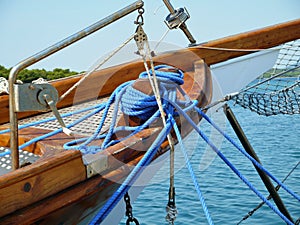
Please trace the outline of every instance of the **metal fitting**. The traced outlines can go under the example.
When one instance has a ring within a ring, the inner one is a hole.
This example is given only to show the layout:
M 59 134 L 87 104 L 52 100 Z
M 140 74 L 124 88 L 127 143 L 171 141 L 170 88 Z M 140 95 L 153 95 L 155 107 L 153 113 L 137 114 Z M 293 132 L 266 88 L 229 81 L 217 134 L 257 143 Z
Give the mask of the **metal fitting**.
M 186 22 L 186 20 L 190 18 L 190 16 L 187 11 L 186 8 L 180 8 L 176 10 L 175 10 L 173 14 L 170 13 L 166 18 L 165 21 L 166 25 L 170 28 L 168 29 L 174 29 L 179 28 L 182 24 Z

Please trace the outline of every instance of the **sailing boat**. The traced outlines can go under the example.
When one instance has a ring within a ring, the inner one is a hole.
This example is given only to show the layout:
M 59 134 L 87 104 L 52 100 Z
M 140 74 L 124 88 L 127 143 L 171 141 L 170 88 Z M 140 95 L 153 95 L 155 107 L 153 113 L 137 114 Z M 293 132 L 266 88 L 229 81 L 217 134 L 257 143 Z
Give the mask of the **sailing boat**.
M 12 68 L 9 81 L 9 95 L 0 95 L 1 149 L 1 160 L 0 195 L 1 203 L 0 218 L 1 224 L 88 224 L 100 210 L 102 218 L 95 223 L 115 224 L 126 211 L 121 209 L 122 214 L 112 211 L 119 201 L 141 177 L 145 179 L 135 192 L 137 196 L 158 168 L 149 166 L 170 151 L 172 156 L 173 146 L 180 141 L 171 128 L 176 125 L 181 131 L 181 137 L 187 136 L 193 128 L 189 120 L 196 124 L 203 118 L 191 108 L 197 107 L 206 112 L 206 107 L 216 100 L 216 82 L 210 71 L 210 66 L 214 68 L 221 92 L 228 93 L 239 90 L 242 86 L 270 68 L 276 59 L 277 50 L 256 53 L 236 61 L 228 60 L 256 52 L 260 49 L 267 49 L 300 38 L 300 20 L 292 21 L 257 30 L 220 39 L 197 45 L 185 24 L 188 16 L 184 9 L 174 10 L 169 2 L 164 1 L 170 11 L 169 24 L 170 28 L 181 28 L 191 43 L 190 47 L 174 51 L 157 54 L 151 52 L 146 34 L 143 29 L 142 13 L 143 1 L 137 1 L 106 18 L 23 61 Z M 135 39 L 140 59 L 102 69 L 96 69 L 84 74 L 47 83 L 16 84 L 17 75 L 21 70 L 69 45 L 133 11 L 138 11 L 137 28 L 130 40 Z M 237 78 L 227 76 L 223 84 L 223 73 L 231 66 L 236 69 L 243 62 L 250 66 L 260 64 L 263 57 L 267 62 L 257 67 L 254 76 L 243 77 L 243 83 L 228 90 L 227 85 Z M 187 112 L 188 117 L 179 116 L 181 110 Z M 109 200 L 118 195 L 110 205 Z M 112 216 L 106 220 L 107 213 Z

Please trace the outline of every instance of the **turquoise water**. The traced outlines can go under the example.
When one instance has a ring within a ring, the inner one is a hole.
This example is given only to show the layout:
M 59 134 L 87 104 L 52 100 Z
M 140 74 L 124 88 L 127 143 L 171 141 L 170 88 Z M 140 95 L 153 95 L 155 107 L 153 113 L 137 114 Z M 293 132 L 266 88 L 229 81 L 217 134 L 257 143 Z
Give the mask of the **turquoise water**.
M 261 201 L 211 150 L 206 148 L 205 142 L 194 133 L 184 140 L 199 184 L 214 224 L 237 224 L 247 213 L 258 205 Z M 283 115 L 267 117 L 258 115 L 250 111 L 234 105 L 232 109 L 265 168 L 266 168 L 281 181 L 300 160 L 300 115 Z M 169 183 L 168 178 L 168 161 L 163 168 L 158 172 L 136 201 L 132 204 L 134 216 L 139 220 L 140 224 L 168 224 L 165 220 L 165 207 L 167 203 Z M 185 165 L 184 159 L 179 148 L 176 148 L 176 172 L 175 176 L 176 198 L 176 203 L 179 213 L 174 224 L 208 224 L 188 170 Z M 264 196 L 269 195 L 251 163 L 230 144 L 214 133 L 208 123 L 204 122 L 199 127 L 216 142 L 220 142 L 219 146 L 224 154 L 241 172 Z M 264 205 L 249 218 L 240 224 L 259 224 L 268 225 L 285 224 L 280 217 L 273 212 L 268 206 Z M 298 219 L 300 215 L 300 203 L 280 188 L 279 193 L 294 219 Z M 300 165 L 284 183 L 300 196 Z M 226 132 L 237 141 L 234 134 L 220 111 L 212 116 L 218 124 L 225 126 Z M 207 157 L 203 156 L 206 150 L 210 153 Z M 120 224 L 125 224 L 125 218 Z

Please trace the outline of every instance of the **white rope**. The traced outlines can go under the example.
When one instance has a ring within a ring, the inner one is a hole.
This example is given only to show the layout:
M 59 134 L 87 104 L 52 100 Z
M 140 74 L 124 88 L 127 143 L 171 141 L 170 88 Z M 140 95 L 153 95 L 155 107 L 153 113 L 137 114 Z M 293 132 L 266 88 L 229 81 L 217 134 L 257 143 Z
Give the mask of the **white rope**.
M 134 34 L 130 37 L 117 48 L 112 52 L 103 60 L 93 68 L 89 71 L 77 82 L 71 87 L 63 94 L 61 96 L 59 100 L 61 100 L 63 99 L 69 94 L 83 82 L 87 78 L 95 71 L 98 69 L 105 63 L 109 60 L 118 52 L 134 38 L 135 34 Z
M 173 208 L 173 207 L 166 206 L 166 210 L 167 214 L 165 218 L 168 223 L 173 225 L 178 213 L 178 212 L 177 208 Z
M 153 59 L 152 59 L 150 46 L 148 41 L 147 36 L 142 28 L 143 27 L 139 27 L 137 32 L 140 32 L 144 35 L 139 35 L 144 37 L 143 43 L 142 45 L 141 41 L 137 41 L 137 45 L 139 49 L 138 49 L 143 59 L 145 69 L 146 69 L 150 84 L 154 93 L 158 105 L 159 111 L 160 111 L 163 124 L 166 128 L 166 124 L 165 113 L 163 109 L 162 103 L 160 95 L 158 83 L 154 67 Z M 171 150 L 174 149 L 174 143 L 172 138 L 170 134 L 166 137 L 168 137 L 168 139 Z M 148 57 L 150 62 L 150 66 L 152 71 L 152 76 L 151 76 L 149 68 L 147 64 L 147 55 Z M 146 50 L 144 49 L 144 45 L 146 45 Z
M 153 52 L 155 52 L 156 51 L 158 47 L 165 38 L 169 32 L 170 30 L 171 29 L 167 29 L 166 31 L 162 36 L 158 42 L 155 46 Z
M 161 116 L 162 121 L 165 128 L 167 126 L 165 117 L 165 113 L 163 109 L 162 103 L 160 95 L 158 83 L 154 67 L 153 58 L 152 60 L 150 45 L 149 45 L 147 36 L 141 26 L 140 24 L 137 30 L 137 36 L 136 41 L 138 48 L 139 51 L 143 59 L 144 64 L 149 80 L 151 86 L 156 99 Z M 174 142 L 172 137 L 170 133 L 166 136 L 169 144 L 170 150 L 170 192 L 169 196 L 172 198 L 174 197 L 175 193 L 173 192 L 174 188 L 174 158 L 175 160 L 174 151 Z M 147 54 L 149 59 L 152 72 L 152 76 L 151 76 L 149 68 L 147 62 Z M 146 45 L 146 50 L 144 49 L 144 45 Z
M 217 47 L 205 46 L 201 45 L 197 45 L 196 47 L 195 45 L 195 48 L 199 48 L 213 50 L 224 51 L 228 51 L 245 52 L 249 52 L 266 51 L 273 51 L 275 49 L 280 49 L 280 47 L 279 46 L 274 48 L 260 49 L 249 49 L 237 48 L 233 48 Z

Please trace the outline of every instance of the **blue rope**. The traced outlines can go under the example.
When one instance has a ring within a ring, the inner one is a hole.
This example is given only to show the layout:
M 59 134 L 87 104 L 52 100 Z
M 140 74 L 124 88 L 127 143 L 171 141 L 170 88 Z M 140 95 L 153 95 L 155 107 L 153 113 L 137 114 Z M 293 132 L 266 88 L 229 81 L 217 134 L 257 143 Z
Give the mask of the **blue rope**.
M 22 145 L 19 146 L 19 149 L 22 149 L 28 146 L 46 138 L 53 136 L 61 132 L 62 132 L 62 128 L 59 128 L 59 129 L 52 131 L 44 135 L 42 135 L 38 137 L 34 138 L 27 142 Z M 77 120 L 71 124 L 65 126 L 68 128 L 70 128 L 76 125 L 85 120 L 89 117 L 99 112 L 103 109 L 104 106 L 102 104 L 102 107 L 97 108 L 97 109 L 83 117 Z
M 192 102 L 184 95 L 187 101 L 183 102 L 176 101 L 176 91 L 174 95 L 174 90 L 177 88 L 171 87 L 172 91 L 168 92 L 170 87 L 167 85 L 171 82 L 181 83 L 181 81 L 176 78 L 171 81 L 167 81 L 166 74 L 168 73 L 162 72 L 159 78 L 160 85 L 162 83 L 166 83 L 168 84 L 160 87 L 161 93 L 160 93 L 163 97 L 164 109 L 170 113 L 169 118 L 172 118 L 172 113 L 174 113 L 174 106 L 178 113 L 184 116 L 187 120 L 205 141 L 241 180 L 260 198 L 277 214 L 288 224 L 293 224 L 286 217 L 251 184 L 217 148 L 197 126 L 185 112 L 195 107 L 196 101 Z M 154 102 L 154 97 L 150 97 L 135 89 L 131 87 L 124 91 L 122 98 L 122 102 L 121 104 L 122 110 L 126 111 L 126 115 L 127 114 L 135 116 L 141 116 L 142 119 L 146 120 L 150 114 L 157 111 L 157 106 Z M 116 197 L 112 200 L 108 202 L 106 207 L 103 207 L 99 213 L 97 219 L 92 221 L 100 222 L 104 220 L 103 219 L 111 210 L 130 187 L 130 183 L 128 180 L 121 189 L 122 190 L 116 192 Z M 192 169 L 188 162 L 188 167 L 191 173 L 191 175 L 204 211 L 208 221 L 211 225 L 213 223 L 209 214 L 203 197 L 199 186 L 193 174 Z M 175 125 L 174 128 L 176 135 L 180 135 L 177 127 Z M 142 73 L 140 76 L 141 78 L 146 77 L 147 73 Z M 181 109 L 181 107 L 177 104 L 186 105 L 185 109 Z M 177 137 L 181 146 L 182 144 L 181 137 Z M 150 107 L 150 109 L 145 110 L 144 107 Z M 136 112 L 142 109 L 143 111 L 142 113 Z M 179 92 L 183 93 L 182 88 Z M 146 98 L 147 102 L 144 102 Z M 170 120 L 168 124 L 169 127 Z M 129 110 L 127 111 L 127 107 Z
M 37 121 L 36 121 L 22 125 L 18 126 L 18 130 L 30 127 L 39 125 L 45 123 L 50 122 L 56 120 L 56 117 L 50 117 L 45 119 Z M 61 114 L 62 119 L 63 118 L 71 116 L 94 109 L 98 108 L 103 106 L 104 103 L 100 103 L 102 104 L 92 106 L 82 109 L 73 112 L 69 112 L 67 113 Z M 2 134 L 10 132 L 10 129 L 0 130 L 0 134 Z
M 147 165 L 149 165 L 163 141 L 165 140 L 167 135 L 170 131 L 171 130 L 171 126 L 169 122 L 168 123 L 168 124 L 159 134 L 149 149 L 138 163 L 131 172 L 126 179 L 118 189 L 110 198 L 100 210 L 97 214 L 92 220 L 89 224 L 92 225 L 96 224 L 100 224 L 117 204 L 120 200 L 130 188 L 136 180 Z
M 62 117 L 63 118 L 71 116 L 95 109 L 92 113 L 86 114 L 88 115 L 84 117 L 67 126 L 67 128 L 70 128 L 76 125 L 84 120 L 89 117 L 102 110 L 104 103 L 103 103 L 96 105 L 82 109 L 72 112 L 66 113 L 61 115 Z M 20 150 L 36 142 L 52 136 L 62 132 L 62 128 L 60 128 L 49 133 L 30 140 L 19 147 L 19 151 Z M 52 117 L 41 120 L 32 122 L 27 124 L 21 125 L 18 128 L 19 130 L 30 127 L 40 125 L 40 124 L 50 122 L 56 120 L 56 117 Z M 8 151 L 1 153 L 1 157 L 12 153 L 9 149 Z M 0 131 L 0 134 L 2 134 L 10 132 L 10 129 L 7 129 Z
M 158 106 L 154 95 L 150 96 L 136 89 L 131 86 L 129 86 L 122 97 L 121 102 L 121 110 L 126 114 L 132 116 L 136 116 L 143 120 L 147 120 L 151 115 L 158 110 Z M 184 83 L 183 77 L 184 77 L 183 73 L 180 69 L 176 72 L 169 72 L 161 71 L 158 69 L 167 68 L 169 69 L 174 67 L 163 65 L 159 65 L 154 68 L 157 79 L 159 83 L 160 94 L 165 105 L 165 108 L 168 108 L 164 99 L 169 99 L 176 100 L 176 89 L 180 85 Z M 139 78 L 144 78 L 144 79 L 148 78 L 148 73 L 145 71 L 140 74 Z M 152 76 L 152 69 L 150 73 Z M 171 108 L 168 109 L 171 110 Z
M 99 124 L 96 130 L 92 136 L 90 137 L 83 143 L 79 146 L 72 148 L 80 150 L 84 149 L 88 150 L 89 147 L 87 145 L 97 138 L 101 131 L 105 122 L 107 115 L 111 106 L 114 102 L 117 95 L 120 92 L 124 91 L 123 88 L 127 86 L 133 82 L 127 82 L 121 85 L 113 92 L 105 106 L 103 115 Z M 114 126 L 117 117 L 117 113 L 115 111 L 112 120 L 111 128 Z M 111 131 L 111 129 L 110 130 L 107 134 L 107 136 L 109 136 Z M 116 105 L 115 110 L 117 107 Z M 100 147 L 99 149 L 101 149 Z
M 5 150 L 5 151 L 0 153 L 0 157 L 2 157 L 11 153 L 11 151 L 9 150 Z
M 160 116 L 155 96 L 150 96 L 132 87 L 134 81 L 130 81 L 123 84 L 114 91 L 106 104 L 102 118 L 97 129 L 91 137 L 70 142 L 64 145 L 64 149 L 77 149 L 84 153 L 84 154 L 91 153 L 102 150 L 127 138 L 137 133 L 151 124 L 156 119 Z M 174 67 L 163 65 L 155 66 L 155 71 L 160 87 L 164 108 L 172 111 L 173 107 L 165 99 L 171 99 L 176 102 L 176 88 L 178 88 L 180 84 L 183 84 L 183 72 L 179 70 L 176 72 L 167 72 L 161 71 L 158 69 L 167 68 L 172 68 Z M 119 105 L 122 112 L 130 116 L 135 116 L 144 121 L 143 124 L 135 129 L 123 127 L 123 129 L 133 131 L 130 135 L 120 140 L 112 140 L 113 134 L 120 129 L 115 127 Z M 106 119 L 107 114 L 113 102 L 115 104 L 110 127 L 105 137 L 101 146 L 88 146 L 92 141 L 99 138 L 99 135 Z M 142 72 L 139 77 L 142 79 L 147 77 L 147 72 Z M 183 103 L 178 101 L 178 105 Z
M 195 107 L 199 114 L 204 118 L 230 142 L 232 144 L 244 155 L 253 163 L 260 169 L 264 172 L 270 177 L 285 190 L 296 199 L 299 201 L 300 201 L 300 197 L 279 180 L 266 169 L 252 157 L 240 146 L 231 138 L 223 131 L 217 125 L 217 124 L 212 121 L 206 114 L 202 112 L 202 110 L 197 107 Z
M 179 70 L 176 72 L 166 72 L 158 70 L 164 68 L 173 68 L 169 66 L 162 65 L 154 67 L 157 77 L 162 98 L 163 107 L 168 114 L 167 125 L 160 133 L 150 148 L 118 189 L 100 210 L 90 224 L 96 224 L 102 222 L 133 184 L 141 173 L 145 166 L 149 165 L 157 151 L 171 129 L 172 125 L 186 158 L 188 168 L 190 172 L 205 214 L 209 224 L 213 224 L 198 183 L 190 163 L 188 160 L 177 125 L 174 122 L 174 116 L 183 115 L 186 119 L 205 141 L 229 167 L 248 187 L 288 224 L 293 224 L 244 177 L 213 143 L 206 136 L 186 113 L 188 111 L 194 109 L 216 129 L 231 143 L 259 168 L 262 170 L 284 189 L 294 197 L 300 201 L 300 197 L 288 188 L 268 171 L 237 144 L 226 134 L 205 114 L 197 107 L 197 101 L 191 101 L 179 85 L 183 84 L 183 73 Z M 112 94 L 106 104 L 91 107 L 75 112 L 64 114 L 63 117 L 72 115 L 93 109 L 94 111 L 68 125 L 67 128 L 71 128 L 91 116 L 104 110 L 103 115 L 95 132 L 91 137 L 72 141 L 64 145 L 64 149 L 78 149 L 84 154 L 88 154 L 95 153 L 137 133 L 149 126 L 155 120 L 160 116 L 155 97 L 146 95 L 132 87 L 133 81 L 130 81 L 119 86 Z M 145 122 L 139 126 L 135 127 L 115 127 L 119 105 L 122 111 L 130 116 L 136 116 Z M 115 104 L 111 126 L 106 134 L 100 134 L 106 119 L 107 115 L 112 104 Z M 33 139 L 20 146 L 19 149 L 24 148 L 34 143 L 43 139 L 55 135 L 63 130 L 59 129 Z M 121 130 L 132 131 L 130 135 L 119 140 L 112 140 L 113 133 Z M 20 129 L 55 120 L 57 118 L 53 117 L 47 119 L 19 126 Z M 104 139 L 102 146 L 89 146 L 91 142 L 100 138 Z M 184 96 L 185 101 L 177 101 L 176 94 L 177 89 Z M 144 72 L 139 75 L 141 79 L 148 77 L 148 73 Z M 8 130 L 1 130 L 0 135 L 10 131 Z M 9 154 L 10 150 L 0 154 L 3 155 Z
M 145 123 L 137 127 L 120 126 L 115 128 L 114 131 L 115 132 L 123 130 L 126 131 L 132 131 L 132 133 L 127 136 L 117 140 L 111 140 L 111 141 L 107 143 L 106 147 L 108 147 L 115 144 L 120 142 L 132 136 L 133 136 L 142 130 L 146 129 L 151 123 L 155 120 L 160 117 L 160 113 L 158 109 Z
M 173 120 L 173 127 L 176 134 L 177 139 L 185 158 L 185 160 L 187 164 L 188 169 L 190 172 L 191 177 L 198 195 L 200 201 L 207 220 L 210 225 L 212 225 L 214 224 L 211 217 L 205 202 L 205 200 L 201 191 L 199 183 L 198 183 L 194 172 L 191 164 L 188 158 L 188 156 L 181 137 L 180 132 L 176 123 Z
M 123 112 L 130 116 L 136 116 L 145 121 L 143 125 L 139 126 L 134 132 L 134 134 L 150 125 L 154 120 L 158 118 L 160 114 L 155 97 L 153 96 L 149 96 L 137 90 L 130 85 L 128 85 L 118 96 L 115 103 L 115 110 L 120 103 Z M 142 159 L 114 194 L 106 203 L 97 214 L 90 224 L 97 224 L 102 222 L 128 190 L 145 166 L 149 164 L 154 156 L 154 155 L 159 147 L 166 138 L 171 129 L 170 117 L 168 117 L 167 126 L 163 129 L 150 148 L 146 153 Z M 164 98 L 170 98 L 175 101 L 176 99 L 176 86 L 183 83 L 183 74 L 180 70 L 178 73 L 169 73 L 157 70 L 161 68 L 172 68 L 168 66 L 157 66 L 155 68 L 157 77 L 159 81 L 161 93 Z M 163 107 L 168 109 L 172 112 L 174 111 L 167 101 L 163 101 Z M 117 129 L 112 129 L 114 125 L 113 125 L 108 133 L 112 134 Z M 141 73 L 140 78 L 145 78 L 148 73 Z M 108 138 L 102 143 L 107 146 L 109 138 Z M 122 127 L 122 129 L 127 129 L 126 127 Z
M 158 110 L 156 99 L 154 95 L 150 96 L 140 91 L 135 89 L 131 86 L 129 86 L 124 94 L 122 99 L 121 100 L 121 110 L 126 114 L 132 116 L 136 116 L 143 120 L 146 120 Z
M 293 225 L 293 223 L 287 218 L 268 200 L 247 180 L 247 178 L 242 175 L 235 167 L 223 154 L 209 139 L 198 127 L 194 122 L 177 104 L 173 102 L 171 102 L 172 104 L 177 110 L 181 115 L 183 115 L 192 126 L 202 138 L 216 153 L 229 167 L 252 191 L 262 200 L 278 215 L 289 225 Z
M 154 67 L 156 76 L 163 82 L 166 83 L 173 83 L 172 85 L 173 87 L 175 82 L 177 85 L 181 85 L 184 83 L 183 76 L 184 78 L 184 74 L 181 70 L 177 70 L 177 72 L 172 72 L 160 71 L 159 69 L 165 68 L 168 69 L 175 69 L 174 67 L 165 65 L 159 65 Z M 140 74 L 139 78 L 148 78 L 148 75 L 146 71 Z M 152 75 L 152 70 L 150 70 L 150 75 Z

